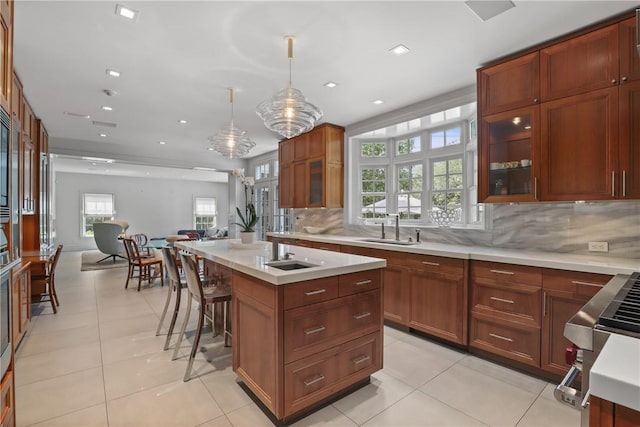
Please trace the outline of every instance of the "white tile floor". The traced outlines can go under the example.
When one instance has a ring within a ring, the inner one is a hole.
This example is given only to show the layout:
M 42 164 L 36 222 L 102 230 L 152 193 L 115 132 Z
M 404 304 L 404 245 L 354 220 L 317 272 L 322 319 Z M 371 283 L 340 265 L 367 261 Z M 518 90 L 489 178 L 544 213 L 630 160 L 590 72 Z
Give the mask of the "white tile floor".
M 17 426 L 155 426 L 268 426 L 273 425 L 238 385 L 231 369 L 231 350 L 223 346 L 222 340 L 206 334 L 201 342 L 206 348 L 206 353 L 200 353 L 194 365 L 195 378 L 185 384 L 182 380 L 189 343 L 181 345 L 182 358 L 171 362 L 171 351 L 162 351 L 164 336 L 155 337 L 155 332 L 166 295 L 166 287 L 156 286 L 137 292 L 135 287 L 124 290 L 126 268 L 80 272 L 80 252 L 64 252 L 60 259 L 56 279 L 61 304 L 57 315 L 53 315 L 49 305 L 33 306 L 40 314 L 34 317 L 29 331 L 18 351 L 16 367 Z M 297 422 L 294 426 L 563 426 L 579 426 L 579 413 L 554 401 L 553 385 L 463 353 L 433 343 L 421 337 L 385 328 L 384 369 L 372 376 L 371 384 Z

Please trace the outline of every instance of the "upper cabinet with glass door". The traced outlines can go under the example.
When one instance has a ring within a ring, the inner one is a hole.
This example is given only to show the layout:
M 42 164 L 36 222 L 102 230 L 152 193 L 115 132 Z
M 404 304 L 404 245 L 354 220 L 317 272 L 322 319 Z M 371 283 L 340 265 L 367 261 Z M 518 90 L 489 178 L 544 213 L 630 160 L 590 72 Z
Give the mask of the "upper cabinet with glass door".
M 537 192 L 539 164 L 537 157 L 536 148 L 538 139 L 539 108 L 536 106 L 482 117 L 480 123 L 479 182 L 479 199 L 488 202 L 537 201 Z

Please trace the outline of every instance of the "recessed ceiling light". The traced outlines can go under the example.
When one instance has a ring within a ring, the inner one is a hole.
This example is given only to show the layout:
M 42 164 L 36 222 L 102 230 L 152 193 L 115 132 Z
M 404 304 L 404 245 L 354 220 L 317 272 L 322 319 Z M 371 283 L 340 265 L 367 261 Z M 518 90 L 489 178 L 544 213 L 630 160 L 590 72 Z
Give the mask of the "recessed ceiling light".
M 186 124 L 189 122 L 186 120 L 182 119 L 178 121 L 180 124 Z
M 165 141 L 158 141 L 158 144 L 163 145 L 167 144 L 166 143 Z
M 113 77 L 120 77 L 121 73 L 118 71 L 111 69 L 106 69 L 106 74 Z
M 108 106 L 102 106 L 102 110 L 107 111 L 112 111 L 113 109 L 112 107 Z
M 107 134 L 104 133 L 100 133 L 99 136 L 105 138 L 103 137 L 107 137 Z
M 215 149 L 212 147 L 208 147 L 207 149 L 208 151 L 212 151 Z
M 114 163 L 115 160 L 111 159 L 95 157 L 82 157 L 83 160 L 92 161 L 90 162 L 107 163 Z
M 379 105 L 384 103 L 384 101 L 380 99 L 376 100 L 372 102 L 376 105 Z
M 329 88 L 335 88 L 337 85 L 337 83 L 330 81 L 326 83 L 323 85 Z
M 116 12 L 115 10 L 116 15 L 124 17 L 132 20 L 137 19 L 138 13 L 139 12 L 135 10 L 127 7 L 117 3 L 116 8 Z
M 389 52 L 399 56 L 405 54 L 409 52 L 409 48 L 401 44 L 399 44 L 393 47 L 394 48 L 389 49 Z

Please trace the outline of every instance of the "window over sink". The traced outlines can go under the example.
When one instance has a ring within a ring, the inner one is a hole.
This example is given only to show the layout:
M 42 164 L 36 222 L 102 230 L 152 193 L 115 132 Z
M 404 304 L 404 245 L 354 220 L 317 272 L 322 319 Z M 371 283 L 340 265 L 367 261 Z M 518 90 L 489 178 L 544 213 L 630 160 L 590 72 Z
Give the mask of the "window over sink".
M 451 226 L 456 227 L 485 228 L 485 207 L 477 202 L 477 161 L 476 102 L 470 91 L 460 98 L 457 105 L 451 105 L 451 101 L 439 101 L 440 107 L 425 102 L 422 109 L 417 109 L 414 116 L 407 119 L 408 115 L 403 109 L 397 116 L 399 120 L 392 122 L 392 114 L 383 118 L 384 126 L 377 125 L 373 119 L 359 128 L 369 126 L 369 130 L 348 134 L 350 180 L 352 184 L 347 187 L 353 192 L 348 209 L 349 222 L 355 224 L 374 224 L 390 213 L 398 213 L 402 225 L 428 226 L 437 224 L 431 218 L 431 212 L 446 210 L 457 210 L 457 221 Z

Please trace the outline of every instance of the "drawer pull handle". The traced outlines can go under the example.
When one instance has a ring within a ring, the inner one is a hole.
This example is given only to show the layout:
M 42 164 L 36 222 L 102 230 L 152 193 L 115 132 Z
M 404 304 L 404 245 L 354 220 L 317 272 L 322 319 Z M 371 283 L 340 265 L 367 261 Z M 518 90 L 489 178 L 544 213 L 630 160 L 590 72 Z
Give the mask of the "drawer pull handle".
M 440 266 L 440 263 L 431 262 L 427 261 L 422 261 L 422 264 L 432 266 Z
M 514 301 L 512 300 L 505 299 L 497 297 L 491 296 L 490 299 L 496 301 L 503 302 L 511 304 L 514 304 Z
M 318 249 L 325 250 L 330 250 L 330 248 L 326 247 L 318 247 Z
M 317 290 L 306 292 L 305 293 L 306 296 L 310 296 L 325 293 L 326 291 L 326 289 L 319 289 Z
M 372 280 L 366 279 L 368 280 L 357 281 L 359 282 L 354 282 L 355 287 L 356 286 L 359 286 L 368 284 L 372 283 Z
M 353 315 L 353 317 L 354 319 L 359 320 L 367 317 L 371 315 L 371 313 L 369 312 L 364 312 L 359 314 Z
M 596 287 L 603 287 L 603 285 L 594 283 L 579 281 L 572 281 L 571 283 L 576 285 L 580 285 Z
M 325 377 L 321 374 L 315 378 L 311 380 L 307 380 L 303 381 L 305 386 L 310 386 L 325 379 Z
M 499 335 L 493 333 L 489 333 L 490 336 L 498 339 L 510 342 L 513 342 L 513 339 Z
M 351 360 L 354 365 L 357 365 L 369 360 L 370 360 L 370 356 L 366 355 L 364 355 L 358 359 Z
M 492 273 L 508 275 L 513 275 L 516 273 L 511 271 L 497 270 L 493 269 L 489 271 L 493 272 Z
M 325 327 L 321 325 L 321 326 L 315 328 L 309 329 L 308 329 L 304 331 L 306 335 L 310 335 L 312 334 L 321 332 L 325 330 L 326 329 Z

